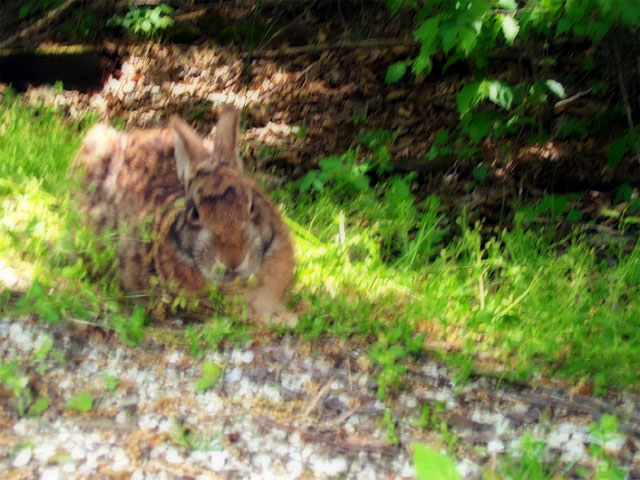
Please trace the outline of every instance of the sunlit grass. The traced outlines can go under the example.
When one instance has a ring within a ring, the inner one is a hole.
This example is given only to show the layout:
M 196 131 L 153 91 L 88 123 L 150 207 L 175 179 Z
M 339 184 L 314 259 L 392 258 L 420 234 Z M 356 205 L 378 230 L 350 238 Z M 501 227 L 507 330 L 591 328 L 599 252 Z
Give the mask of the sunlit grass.
M 595 249 L 578 232 L 560 240 L 549 233 L 516 225 L 489 238 L 481 234 L 481 225 L 469 226 L 464 218 L 458 219 L 458 234 L 446 237 L 437 201 L 425 202 L 401 218 L 388 216 L 388 190 L 355 192 L 343 188 L 332 188 L 330 182 L 324 190 L 313 195 L 298 195 L 294 186 L 281 196 L 296 196 L 295 201 L 287 201 L 287 213 L 296 225 L 308 225 L 317 243 L 299 242 L 299 296 L 311 299 L 309 309 L 299 329 L 312 337 L 327 332 L 343 336 L 367 334 L 386 342 L 400 320 L 410 326 L 394 342 L 407 352 L 421 333 L 426 339 L 425 345 L 444 340 L 453 350 L 466 354 L 450 356 L 455 362 L 481 351 L 488 353 L 503 367 L 505 376 L 532 379 L 539 376 L 558 377 L 571 381 L 587 380 L 599 393 L 609 388 L 638 388 L 640 366 L 640 245 L 626 255 L 612 245 L 605 254 L 616 261 L 614 267 L 598 259 Z M 399 240 L 402 247 L 388 244 Z
M 471 372 L 478 352 L 488 353 L 505 374 L 531 380 L 541 376 L 594 383 L 596 390 L 638 388 L 640 367 L 640 246 L 626 253 L 614 245 L 598 253 L 580 233 L 557 239 L 551 231 L 537 230 L 518 224 L 487 237 L 480 224 L 469 227 L 467 218 L 447 218 L 438 198 L 432 196 L 418 203 L 412 193 L 413 177 L 390 175 L 373 186 L 366 175 L 373 168 L 383 168 L 380 161 L 357 150 L 324 164 L 326 170 L 312 178 L 320 187 L 300 193 L 298 182 L 272 194 L 283 205 L 297 246 L 297 280 L 292 299 L 302 318 L 295 332 L 311 340 L 325 334 L 344 339 L 359 337 L 370 341 L 370 358 L 378 367 L 381 396 L 400 383 L 407 358 L 446 343 L 453 353 L 442 355 L 458 367 L 462 379 Z M 0 279 L 12 275 L 22 279 L 23 286 L 0 284 L 0 309 L 5 312 L 33 311 L 52 321 L 68 316 L 83 318 L 112 315 L 121 329 L 132 323 L 120 311 L 121 296 L 113 276 L 114 245 L 105 250 L 72 207 L 73 193 L 67 171 L 86 125 L 68 121 L 48 108 L 27 107 L 9 94 L 2 102 L 0 120 Z M 215 346 L 221 338 L 245 338 L 246 325 L 226 317 L 223 322 L 192 326 L 184 335 L 196 354 L 200 344 Z M 10 302 L 20 290 L 25 301 Z M 139 338 L 138 330 L 120 336 Z

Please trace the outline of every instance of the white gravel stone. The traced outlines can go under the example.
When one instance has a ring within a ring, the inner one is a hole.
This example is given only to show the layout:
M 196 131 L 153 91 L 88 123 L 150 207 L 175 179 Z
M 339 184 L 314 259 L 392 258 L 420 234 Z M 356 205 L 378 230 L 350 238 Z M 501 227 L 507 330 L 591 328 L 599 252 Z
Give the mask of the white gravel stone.
M 474 462 L 468 459 L 464 459 L 457 463 L 457 469 L 460 474 L 462 478 L 469 480 L 473 480 L 480 477 L 480 467 Z
M 281 385 L 285 388 L 292 391 L 297 392 L 301 390 L 303 385 L 300 377 L 296 375 L 286 373 L 282 373 L 280 377 Z
M 574 462 L 578 462 L 584 458 L 586 454 L 586 450 L 583 442 L 576 438 L 572 438 L 564 445 L 563 452 L 561 459 L 569 463 Z
M 52 467 L 44 469 L 40 477 L 40 480 L 58 480 L 60 477 L 60 473 L 59 468 L 55 467 Z
M 312 470 L 316 476 L 320 476 L 325 475 L 331 477 L 343 474 L 347 471 L 348 465 L 346 458 L 341 455 L 328 459 L 320 457 L 310 461 Z
M 167 362 L 172 364 L 176 364 L 182 360 L 183 359 L 183 355 L 180 351 L 176 350 L 172 351 L 167 357 Z
M 127 423 L 128 417 L 127 419 L 127 414 L 124 410 L 119 412 L 118 413 L 115 418 L 116 423 L 120 424 L 124 424 Z
M 547 437 L 546 442 L 549 447 L 555 449 L 562 449 L 565 444 L 569 441 L 570 436 L 570 432 L 562 431 L 558 428 L 557 429 L 553 429 Z
M 249 350 L 236 350 L 232 352 L 231 359 L 232 363 L 241 363 L 248 364 L 253 362 L 255 355 L 253 351 Z
M 242 376 L 242 371 L 243 373 L 242 367 L 236 367 L 227 372 L 224 377 L 224 381 L 227 383 L 231 383 L 238 382 Z
M 165 458 L 168 463 L 177 464 L 182 463 L 183 459 L 182 455 L 174 448 L 168 448 L 165 455 Z
M 256 466 L 255 467 L 261 470 L 265 470 L 269 468 L 271 464 L 271 459 L 270 455 L 266 454 L 258 454 L 252 459 L 252 463 Z
M 19 468 L 23 467 L 27 465 L 31 459 L 33 452 L 31 448 L 24 448 L 19 451 L 14 460 L 12 464 L 14 468 Z
M 611 455 L 618 456 L 623 447 L 626 441 L 625 437 L 621 435 L 614 438 L 610 439 L 605 442 L 604 447 L 605 451 Z
M 279 403 L 281 401 L 281 397 L 279 389 L 277 385 L 265 385 L 262 389 L 263 395 L 269 400 L 275 403 Z
M 42 443 L 35 447 L 34 452 L 34 456 L 37 461 L 45 465 L 51 457 L 56 454 L 56 445 L 52 443 Z
M 503 452 L 505 448 L 504 444 L 501 440 L 497 439 L 492 439 L 487 445 L 487 452 L 490 454 L 496 454 L 501 453 Z
M 209 467 L 214 471 L 218 472 L 223 470 L 228 456 L 227 452 L 223 450 L 219 451 L 215 451 L 210 453 L 209 462 Z
M 85 449 L 80 446 L 76 444 L 73 444 L 69 449 L 69 453 L 72 458 L 76 461 L 82 460 L 86 457 L 86 453 Z

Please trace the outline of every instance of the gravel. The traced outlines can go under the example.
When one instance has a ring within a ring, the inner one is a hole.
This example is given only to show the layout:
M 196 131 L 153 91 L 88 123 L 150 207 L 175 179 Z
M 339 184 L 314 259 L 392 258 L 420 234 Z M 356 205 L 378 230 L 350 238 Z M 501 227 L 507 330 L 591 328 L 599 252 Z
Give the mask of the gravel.
M 100 478 L 122 476 L 135 479 L 193 478 L 255 479 L 340 478 L 356 479 L 387 478 L 392 479 L 413 478 L 412 443 L 425 442 L 444 451 L 443 436 L 436 427 L 419 428 L 419 420 L 424 403 L 444 405 L 440 417 L 458 438 L 454 445 L 460 474 L 467 479 L 481 478 L 483 469 L 497 467 L 500 454 L 517 451 L 520 436 L 526 432 L 545 440 L 552 454 L 565 463 L 594 468 L 594 460 L 588 453 L 588 444 L 596 441 L 587 428 L 596 415 L 579 411 L 595 404 L 591 399 L 580 400 L 559 388 L 501 385 L 489 378 L 477 378 L 462 386 L 453 384 L 451 371 L 427 357 L 410 366 L 405 388 L 386 402 L 378 401 L 375 372 L 358 368 L 365 353 L 346 344 L 327 340 L 311 345 L 289 336 L 221 348 L 196 360 L 185 347 L 162 343 L 149 333 L 138 347 L 123 346 L 113 334 L 91 327 L 80 327 L 67 322 L 51 325 L 28 318 L 0 319 L 0 364 L 16 360 L 37 396 L 48 396 L 49 408 L 38 417 L 18 416 L 16 400 L 7 389 L 0 390 L 0 470 L 15 478 Z M 602 412 L 618 413 L 624 433 L 608 439 L 604 446 L 630 473 L 630 479 L 640 471 L 640 427 L 638 399 L 627 393 L 598 400 Z M 217 384 L 202 393 L 195 392 L 203 361 L 219 364 L 224 372 Z M 86 413 L 66 409 L 67 400 L 81 393 L 91 393 L 94 407 Z M 399 445 L 390 445 L 382 418 L 387 407 L 391 409 Z M 36 352 L 50 341 L 53 347 L 44 359 L 37 359 Z M 113 392 L 106 388 L 105 372 L 119 380 Z

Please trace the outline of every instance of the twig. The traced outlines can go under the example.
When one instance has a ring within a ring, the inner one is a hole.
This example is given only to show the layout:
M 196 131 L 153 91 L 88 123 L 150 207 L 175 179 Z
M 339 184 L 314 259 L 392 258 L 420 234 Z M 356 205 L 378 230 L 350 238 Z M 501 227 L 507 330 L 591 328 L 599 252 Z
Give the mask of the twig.
M 75 0 L 67 0 L 63 4 L 46 14 L 43 18 L 0 43 L 0 50 L 11 44 L 17 40 L 32 34 L 52 22 L 74 3 L 77 1 Z
M 638 161 L 640 164 L 640 146 L 638 142 L 632 117 L 631 106 L 628 97 L 622 74 L 621 60 L 618 48 L 618 42 L 614 35 L 613 42 L 613 47 L 617 70 L 619 83 L 622 97 L 625 105 L 626 115 L 629 128 L 631 131 L 631 140 L 634 146 Z
M 587 89 L 589 90 L 582 91 L 568 98 L 559 101 L 554 104 L 554 112 L 557 113 L 561 112 L 565 106 L 569 104 L 590 93 L 592 89 Z
M 310 413 L 314 410 L 319 400 L 323 397 L 330 387 L 331 383 L 335 378 L 337 374 L 333 374 L 328 380 L 323 387 L 319 390 L 303 413 L 303 418 L 308 418 Z
M 390 48 L 398 46 L 416 47 L 420 45 L 417 41 L 408 39 L 366 39 L 364 40 L 346 40 L 333 43 L 325 43 L 314 45 L 307 45 L 295 47 L 289 47 L 275 50 L 255 51 L 250 54 L 254 58 L 274 58 L 278 57 L 321 52 L 327 50 L 368 48 L 366 49 L 385 48 Z
M 347 419 L 355 413 L 360 407 L 360 402 L 357 405 L 335 418 L 329 421 L 323 422 L 323 427 L 331 427 L 335 426 L 340 425 Z
M 312 442 L 321 443 L 346 451 L 362 451 L 372 453 L 390 454 L 393 451 L 391 445 L 385 442 L 381 442 L 359 443 L 347 440 L 344 440 L 323 435 L 305 430 L 301 430 L 291 425 L 283 424 L 265 416 L 259 415 L 254 415 L 254 421 L 263 426 L 269 428 L 275 428 L 290 433 L 295 433 L 299 434 L 301 439 Z

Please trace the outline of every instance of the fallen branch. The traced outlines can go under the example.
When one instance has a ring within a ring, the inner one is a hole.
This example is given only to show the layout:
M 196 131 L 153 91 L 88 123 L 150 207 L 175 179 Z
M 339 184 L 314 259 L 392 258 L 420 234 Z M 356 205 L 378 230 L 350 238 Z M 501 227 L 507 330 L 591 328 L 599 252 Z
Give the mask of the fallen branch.
M 17 40 L 25 37 L 34 33 L 53 22 L 57 18 L 77 0 L 66 0 L 63 4 L 46 14 L 43 18 L 0 43 L 0 50 L 5 48 Z
M 557 114 L 563 111 L 566 107 L 566 106 L 591 92 L 591 89 L 587 89 L 589 90 L 582 91 L 572 96 L 565 99 L 559 101 L 555 103 L 554 108 L 554 112 Z
M 392 48 L 397 46 L 416 47 L 420 45 L 417 41 L 408 39 L 366 39 L 364 40 L 347 40 L 330 43 L 324 43 L 313 45 L 307 45 L 295 47 L 290 47 L 274 50 L 255 51 L 251 53 L 252 57 L 259 58 L 271 58 L 321 52 L 328 50 L 345 49 L 357 49 L 361 48 L 374 49 L 381 49 Z
M 371 453 L 392 454 L 392 446 L 385 442 L 360 443 L 331 437 L 312 432 L 305 430 L 301 430 L 291 425 L 283 424 L 265 416 L 259 415 L 254 415 L 254 421 L 264 427 L 279 429 L 291 434 L 296 433 L 304 440 L 317 443 L 321 443 L 346 451 L 362 451 Z

